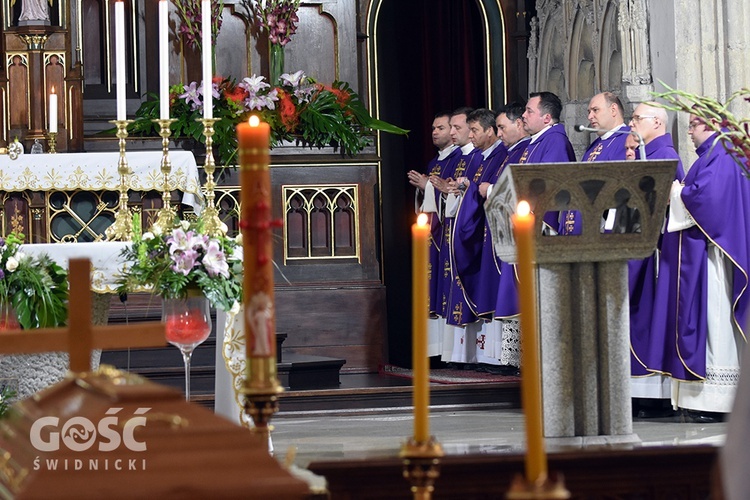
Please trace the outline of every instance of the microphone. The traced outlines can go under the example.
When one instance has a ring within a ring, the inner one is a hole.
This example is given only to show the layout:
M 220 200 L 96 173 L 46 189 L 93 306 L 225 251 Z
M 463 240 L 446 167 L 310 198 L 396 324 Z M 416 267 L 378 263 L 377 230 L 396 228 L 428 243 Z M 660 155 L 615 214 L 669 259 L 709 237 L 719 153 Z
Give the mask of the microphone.
M 579 124 L 577 124 L 573 127 L 576 132 L 581 132 L 586 131 L 600 133 L 604 134 L 605 133 L 612 132 L 616 134 L 630 134 L 635 135 L 639 142 L 639 152 L 640 160 L 646 160 L 645 142 L 641 134 L 634 129 L 627 130 L 617 129 L 612 131 L 608 130 L 589 127 Z
M 577 132 L 581 132 L 586 131 L 595 132 L 600 133 L 598 132 L 604 133 L 608 132 L 607 130 L 595 128 L 588 127 L 580 124 L 576 124 L 573 129 Z

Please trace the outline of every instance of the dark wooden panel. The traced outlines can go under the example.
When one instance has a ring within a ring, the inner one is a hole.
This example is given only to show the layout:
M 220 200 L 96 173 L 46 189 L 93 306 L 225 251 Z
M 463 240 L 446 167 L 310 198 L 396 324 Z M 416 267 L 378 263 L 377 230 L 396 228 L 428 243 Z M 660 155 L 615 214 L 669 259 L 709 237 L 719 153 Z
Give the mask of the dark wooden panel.
M 385 360 L 386 343 L 385 288 L 380 284 L 367 287 L 361 286 L 343 285 L 333 288 L 311 287 L 276 287 L 277 332 L 288 334 L 283 347 L 289 352 L 341 358 L 347 361 L 342 371 L 375 372 Z
M 695 446 L 658 447 L 629 450 L 583 450 L 549 455 L 549 470 L 564 474 L 566 486 L 574 499 L 630 500 L 665 499 L 698 500 L 708 498 L 711 487 L 711 475 L 717 456 L 717 447 L 701 445 Z M 462 500 L 504 498 L 513 477 L 524 472 L 524 456 L 516 454 L 449 456 L 442 459 L 440 475 L 436 482 L 433 498 Z M 312 472 L 325 476 L 332 499 L 412 499 L 407 481 L 401 476 L 402 464 L 398 458 L 370 458 L 361 461 L 315 462 L 308 466 Z

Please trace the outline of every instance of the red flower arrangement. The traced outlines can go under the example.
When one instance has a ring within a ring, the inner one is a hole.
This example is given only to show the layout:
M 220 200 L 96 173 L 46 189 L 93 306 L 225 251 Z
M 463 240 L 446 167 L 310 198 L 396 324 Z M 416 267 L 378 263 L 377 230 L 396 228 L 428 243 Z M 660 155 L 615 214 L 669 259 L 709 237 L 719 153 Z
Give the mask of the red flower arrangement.
M 371 117 L 358 95 L 346 82 L 335 81 L 330 85 L 323 85 L 299 72 L 281 75 L 279 86 L 271 87 L 262 76 L 245 77 L 241 82 L 216 76 L 213 82 L 215 123 L 214 154 L 219 164 L 230 165 L 234 161 L 237 146 L 235 128 L 239 122 L 248 119 L 249 115 L 256 114 L 270 124 L 272 145 L 277 146 L 286 141 L 319 148 L 331 146 L 350 156 L 358 153 L 370 144 L 370 138 L 373 130 L 405 135 L 408 131 Z M 203 91 L 196 81 L 189 85 L 177 85 L 170 88 L 171 114 L 176 120 L 171 126 L 174 137 L 190 137 L 203 142 L 203 126 L 196 120 L 202 116 Z M 136 113 L 136 119 L 128 128 L 132 135 L 158 135 L 158 130 L 152 119 L 158 117 L 159 105 L 157 95 L 151 94 L 156 99 L 144 102 Z

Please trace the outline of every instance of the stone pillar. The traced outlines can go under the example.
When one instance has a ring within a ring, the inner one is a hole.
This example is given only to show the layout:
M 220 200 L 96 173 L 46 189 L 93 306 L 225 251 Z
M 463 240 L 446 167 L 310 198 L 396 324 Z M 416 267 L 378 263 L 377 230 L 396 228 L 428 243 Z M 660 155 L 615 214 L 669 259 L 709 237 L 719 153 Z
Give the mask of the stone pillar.
M 541 343 L 542 386 L 545 436 L 574 436 L 575 414 L 574 388 L 565 382 L 574 378 L 573 350 L 573 332 L 570 311 L 564 308 L 557 307 L 559 297 L 571 297 L 571 283 L 568 264 L 551 264 L 539 267 L 540 323 Z
M 607 435 L 627 435 L 632 433 L 632 406 L 630 386 L 629 298 L 628 262 L 598 262 L 597 285 L 597 296 L 599 316 L 598 323 L 599 381 L 603 390 L 599 397 L 600 433 Z
M 581 382 L 574 385 L 575 395 L 575 436 L 599 435 L 599 359 L 597 308 L 597 288 L 596 284 L 597 262 L 582 262 L 570 264 L 570 273 L 574 290 L 570 300 L 573 329 L 573 355 L 570 360 L 574 369 L 573 380 Z

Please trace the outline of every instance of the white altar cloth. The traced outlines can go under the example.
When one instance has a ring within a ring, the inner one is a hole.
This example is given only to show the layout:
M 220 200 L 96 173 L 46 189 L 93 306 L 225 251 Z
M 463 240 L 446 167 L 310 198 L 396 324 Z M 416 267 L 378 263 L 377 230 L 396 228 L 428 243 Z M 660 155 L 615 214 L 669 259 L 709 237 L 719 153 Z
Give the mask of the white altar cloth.
M 77 190 L 94 191 L 119 191 L 120 177 L 117 170 L 119 152 L 100 152 L 94 153 L 24 154 L 12 161 L 8 155 L 0 155 L 0 190 L 8 192 L 29 191 L 73 191 Z M 188 151 L 170 151 L 171 172 L 169 177 L 170 189 L 183 192 L 182 203 L 191 206 L 198 214 L 202 205 L 199 174 L 194 155 Z M 126 153 L 127 162 L 132 174 L 129 178 L 129 189 L 138 191 L 163 190 L 163 175 L 160 170 L 162 151 L 136 151 Z
M 245 359 L 245 346 L 243 316 L 240 312 L 241 306 L 239 310 L 226 311 L 216 308 L 216 329 L 217 333 L 215 359 L 215 395 L 214 410 L 216 414 L 221 415 L 234 423 L 250 428 L 253 424 L 251 419 L 244 411 L 244 399 L 240 392 L 244 385 L 246 364 Z M 218 333 L 223 325 L 223 336 Z
M 69 258 L 89 258 L 92 264 L 91 277 L 91 290 L 97 293 L 116 293 L 117 287 L 116 278 L 124 266 L 124 261 L 121 260 L 120 255 L 123 249 L 131 244 L 127 242 L 82 242 L 76 243 L 32 244 L 23 244 L 20 250 L 28 255 L 35 255 L 46 254 L 64 269 L 69 269 Z

